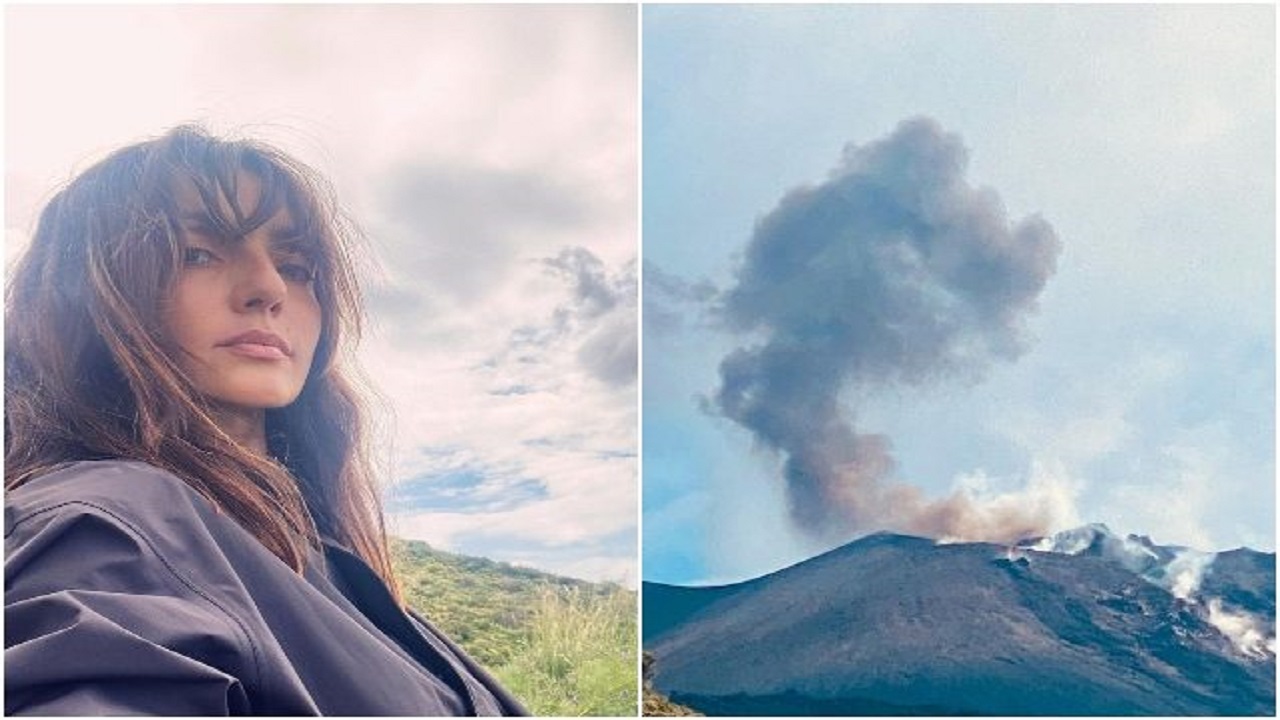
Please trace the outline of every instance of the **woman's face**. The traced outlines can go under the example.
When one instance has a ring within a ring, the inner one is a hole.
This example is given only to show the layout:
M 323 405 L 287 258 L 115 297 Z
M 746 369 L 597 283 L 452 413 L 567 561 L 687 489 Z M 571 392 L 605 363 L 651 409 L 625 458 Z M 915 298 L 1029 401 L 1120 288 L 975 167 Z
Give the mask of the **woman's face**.
M 166 329 L 182 351 L 177 361 L 202 395 L 227 409 L 252 411 L 287 406 L 298 397 L 306 380 L 321 330 L 322 312 L 314 291 L 314 265 L 306 256 L 310 241 L 296 236 L 288 210 L 281 209 L 271 219 L 242 237 L 221 237 L 193 183 L 187 181 L 177 190 L 183 261 L 164 319 Z M 243 170 L 237 179 L 238 206 L 249 217 L 260 197 L 260 181 Z M 220 213 L 223 217 L 235 217 L 225 206 Z

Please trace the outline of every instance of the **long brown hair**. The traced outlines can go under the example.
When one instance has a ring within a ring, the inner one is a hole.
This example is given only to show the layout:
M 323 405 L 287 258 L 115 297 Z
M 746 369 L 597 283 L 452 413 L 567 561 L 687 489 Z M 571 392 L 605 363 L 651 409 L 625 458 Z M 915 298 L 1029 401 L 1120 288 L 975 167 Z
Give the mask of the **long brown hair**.
M 361 555 L 398 595 L 391 569 L 378 491 L 368 452 L 364 410 L 346 362 L 361 331 L 362 303 L 350 253 L 358 232 L 336 205 L 330 187 L 317 174 L 272 146 L 253 141 L 217 139 L 198 127 L 181 126 L 156 139 L 122 148 L 81 174 L 52 198 L 41 214 L 32 242 L 9 279 L 5 316 L 5 487 L 11 489 L 66 463 L 79 460 L 117 458 L 142 461 L 174 473 L 242 525 L 295 570 L 302 570 L 307 546 L 317 546 L 319 534 L 329 535 Z M 315 292 L 322 311 L 322 328 L 309 375 L 298 399 L 287 407 L 267 411 L 268 458 L 242 447 L 219 428 L 208 404 L 177 364 L 178 350 L 161 319 L 182 261 L 177 190 L 186 181 L 193 182 L 214 221 L 246 234 L 284 208 L 311 242 L 316 264 Z M 256 208 L 247 214 L 237 205 L 236 177 L 251 173 L 262 185 Z

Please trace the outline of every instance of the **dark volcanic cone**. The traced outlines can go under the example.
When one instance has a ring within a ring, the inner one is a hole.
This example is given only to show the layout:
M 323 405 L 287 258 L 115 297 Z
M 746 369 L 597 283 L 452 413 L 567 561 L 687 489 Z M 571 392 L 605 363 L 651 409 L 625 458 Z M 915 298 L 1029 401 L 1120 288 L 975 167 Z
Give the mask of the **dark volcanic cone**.
M 707 714 L 859 715 L 870 714 L 1114 715 L 1275 714 L 1275 655 L 1245 656 L 1208 621 L 1204 605 L 1185 601 L 1104 556 L 1044 553 L 982 543 L 943 545 L 919 538 L 879 533 L 766 577 L 718 589 L 644 585 L 645 645 L 658 658 L 654 687 Z M 1265 588 L 1275 586 L 1275 556 L 1241 549 L 1214 581 L 1229 584 L 1232 574 L 1248 579 L 1247 587 L 1234 588 L 1240 598 L 1265 609 Z M 1274 623 L 1274 589 L 1268 607 Z

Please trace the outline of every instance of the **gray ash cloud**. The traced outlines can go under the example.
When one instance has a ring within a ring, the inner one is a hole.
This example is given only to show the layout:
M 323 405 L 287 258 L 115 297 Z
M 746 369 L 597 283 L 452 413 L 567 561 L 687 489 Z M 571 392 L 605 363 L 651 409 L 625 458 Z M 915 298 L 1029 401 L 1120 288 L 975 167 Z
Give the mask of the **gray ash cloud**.
M 755 227 L 733 284 L 718 299 L 727 327 L 756 341 L 732 352 L 719 364 L 721 383 L 710 403 L 715 411 L 749 429 L 759 444 L 782 454 L 791 513 L 797 524 L 817 536 L 839 538 L 882 527 L 927 534 L 1003 540 L 1046 530 L 1045 507 L 982 509 L 964 493 L 932 502 L 913 487 L 895 484 L 891 441 L 887 437 L 857 430 L 857 408 L 840 403 L 843 390 L 868 390 L 895 384 L 924 385 L 944 378 L 976 383 L 994 361 L 1015 359 L 1028 348 L 1023 326 L 1054 269 L 1061 245 L 1050 223 L 1035 215 L 1011 223 L 996 191 L 971 186 L 965 176 L 969 156 L 960 138 L 926 117 L 904 121 L 884 139 L 847 147 L 839 163 L 824 182 L 791 190 Z

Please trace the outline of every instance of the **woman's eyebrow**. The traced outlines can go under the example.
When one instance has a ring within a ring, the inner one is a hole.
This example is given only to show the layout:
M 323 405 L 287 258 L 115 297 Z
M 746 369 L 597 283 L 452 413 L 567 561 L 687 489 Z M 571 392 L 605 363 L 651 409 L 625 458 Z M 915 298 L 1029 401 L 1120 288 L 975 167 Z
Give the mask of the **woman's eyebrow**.
M 296 227 L 290 224 L 271 227 L 268 230 L 268 237 L 274 243 L 282 243 L 299 242 L 305 239 L 305 235 Z
M 282 228 L 271 231 L 268 238 L 271 249 L 276 252 L 293 253 L 311 256 L 315 251 L 315 245 L 307 235 L 301 233 L 293 228 Z

